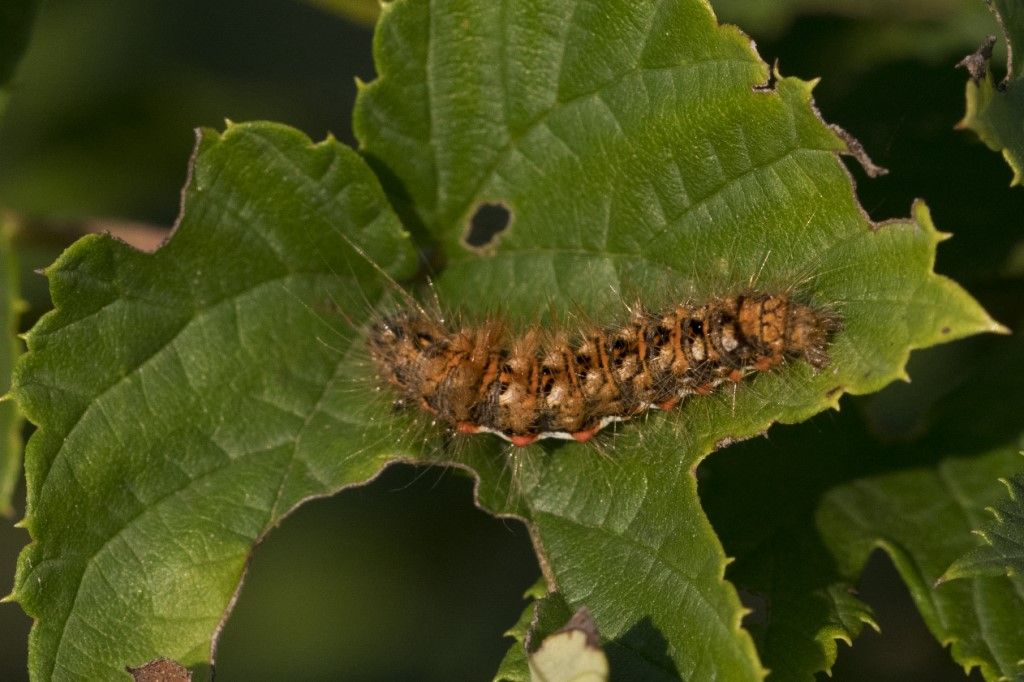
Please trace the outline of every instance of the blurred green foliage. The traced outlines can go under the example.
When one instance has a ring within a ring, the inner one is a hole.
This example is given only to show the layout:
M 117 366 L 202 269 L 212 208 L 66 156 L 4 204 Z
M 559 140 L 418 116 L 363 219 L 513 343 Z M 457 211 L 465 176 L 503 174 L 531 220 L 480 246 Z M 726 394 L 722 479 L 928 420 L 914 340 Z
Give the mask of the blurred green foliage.
M 319 140 L 329 131 L 345 142 L 352 140 L 348 120 L 355 98 L 354 77 L 372 77 L 369 30 L 349 24 L 315 8 L 287 0 L 141 3 L 125 0 L 85 3 L 55 0 L 39 14 L 31 46 L 15 78 L 16 94 L 0 127 L 0 205 L 41 218 L 119 217 L 169 224 L 174 220 L 196 126 L 223 127 L 223 120 L 275 120 L 295 125 Z
M 25 48 L 28 43 L 34 16 L 38 8 L 37 0 L 9 0 L 0 7 L 0 36 L 4 37 L 0 45 L 0 86 L 5 86 L 11 78 Z
M 19 478 L 21 467 L 21 441 L 22 419 L 14 400 L 3 398 L 11 388 L 11 375 L 13 367 L 21 351 L 21 344 L 16 337 L 24 304 L 20 297 L 19 277 L 20 273 L 11 238 L 13 228 L 0 214 L 0 517 L 13 517 L 12 498 Z
M 381 0 L 305 0 L 310 4 L 338 14 L 340 16 L 357 24 L 368 26 L 372 26 L 380 14 Z
M 44 6 L 26 60 L 16 75 L 6 118 L 0 124 L 0 204 L 37 220 L 114 216 L 170 225 L 176 213 L 194 126 L 263 118 L 294 124 L 318 140 L 328 131 L 351 142 L 349 115 L 356 93 L 351 77 L 372 78 L 369 31 L 290 0 L 154 3 L 111 0 L 90 3 L 56 0 Z M 415 674 L 420 679 L 482 678 L 492 673 L 506 647 L 494 637 L 513 623 L 523 607 L 516 595 L 532 583 L 536 571 L 523 528 L 489 518 L 472 508 L 468 482 L 457 474 L 396 468 L 369 487 L 305 506 L 257 550 L 242 597 L 221 641 L 219 677 L 391 679 Z M 1020 289 L 1006 289 L 1001 278 L 1007 256 L 1019 242 L 1024 193 L 1006 190 L 1011 175 L 1000 157 L 953 126 L 963 113 L 963 73 L 952 66 L 994 28 L 980 2 L 864 3 L 855 13 L 831 11 L 843 5 L 791 2 L 780 20 L 777 3 L 720 2 L 723 20 L 737 21 L 757 42 L 762 58 L 779 61 L 782 73 L 823 79 L 814 93 L 823 115 L 855 134 L 890 175 L 869 181 L 854 167 L 862 202 L 874 219 L 906 214 L 913 197 L 926 197 L 936 222 L 955 237 L 940 248 L 938 270 L 965 284 L 999 320 L 1020 320 Z M 910 367 L 915 384 L 894 386 L 874 398 L 844 401 L 844 409 L 860 414 L 883 442 L 930 427 L 929 406 L 970 380 L 971 368 L 1006 349 L 1007 339 L 980 339 L 967 345 L 916 353 Z M 911 611 L 888 623 L 881 612 L 904 591 L 869 572 L 860 595 L 878 608 L 884 637 L 865 637 L 852 652 L 841 651 L 834 679 L 906 679 L 908 657 L 933 680 L 963 678 Z M 0 606 L 0 679 L 23 677 L 27 620 L 15 606 Z M 769 440 L 750 442 L 717 457 L 786 456 L 776 442 L 847 427 L 828 413 L 803 426 L 778 428 Z M 8 580 L 25 534 L 0 522 L 0 580 Z M 37 265 L 53 259 L 62 244 L 47 230 L 45 239 L 25 239 Z M 989 415 L 1002 436 L 1020 425 L 1008 402 Z M 370 591 L 384 570 L 401 578 L 381 593 Z M 889 657 L 877 647 L 886 635 L 901 643 Z M 487 624 L 478 623 L 484 601 L 494 605 Z M 306 650 L 294 646 L 296 627 L 308 636 Z M 440 611 L 454 614 L 449 622 L 430 620 Z M 341 546 L 332 537 L 361 538 Z M 480 639 L 459 639 L 477 629 Z
M 525 605 L 522 594 L 536 578 L 535 562 L 525 528 L 519 523 L 495 519 L 472 506 L 472 482 L 459 471 L 398 466 L 387 469 L 372 485 L 302 506 L 256 551 L 241 599 L 227 624 L 218 649 L 218 681 L 266 679 L 426 680 L 487 679 L 508 647 L 501 636 Z

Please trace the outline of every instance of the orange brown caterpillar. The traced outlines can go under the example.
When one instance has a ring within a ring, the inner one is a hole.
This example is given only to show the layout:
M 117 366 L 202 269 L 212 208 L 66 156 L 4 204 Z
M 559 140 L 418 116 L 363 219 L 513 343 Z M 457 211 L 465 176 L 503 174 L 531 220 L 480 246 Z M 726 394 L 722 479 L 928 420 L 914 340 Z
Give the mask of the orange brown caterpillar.
M 803 358 L 817 369 L 828 363 L 826 350 L 831 334 L 842 326 L 839 316 L 794 301 L 786 294 L 754 293 L 712 300 L 702 305 L 678 305 L 659 314 L 636 309 L 626 325 L 590 329 L 576 336 L 545 336 L 537 327 L 511 338 L 495 322 L 451 331 L 416 308 L 387 316 L 371 328 L 368 347 L 382 377 L 397 390 L 401 403 L 416 404 L 461 433 L 491 432 L 521 447 L 546 437 L 586 441 L 611 422 L 626 420 L 649 409 L 669 410 L 690 394 L 708 394 L 721 384 L 780 365 L 787 358 Z

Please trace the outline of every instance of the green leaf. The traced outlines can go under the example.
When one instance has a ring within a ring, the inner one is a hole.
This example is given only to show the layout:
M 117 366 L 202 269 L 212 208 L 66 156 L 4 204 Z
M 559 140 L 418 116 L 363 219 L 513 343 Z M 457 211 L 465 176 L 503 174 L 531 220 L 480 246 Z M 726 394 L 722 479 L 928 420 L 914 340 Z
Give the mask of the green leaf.
M 934 588 L 934 581 L 951 562 L 973 544 L 970 532 L 986 506 L 1003 494 L 995 479 L 1019 467 L 1019 458 L 1006 448 L 969 457 L 945 458 L 926 454 L 939 438 L 908 445 L 888 445 L 868 436 L 862 420 L 848 410 L 834 419 L 818 419 L 810 424 L 776 431 L 770 439 L 741 444 L 708 463 L 701 489 L 702 500 L 728 551 L 738 557 L 726 576 L 748 595 L 755 611 L 747 621 L 773 680 L 811 680 L 815 672 L 830 669 L 836 658 L 835 640 L 852 641 L 866 623 L 874 625 L 869 608 L 851 594 L 871 551 L 880 547 L 891 555 L 929 628 L 943 645 L 953 643 L 952 654 L 964 667 L 979 665 L 987 679 L 1014 678 L 1022 655 L 1024 620 L 1020 578 L 974 578 Z
M 508 637 L 512 637 L 515 641 L 504 657 L 494 677 L 495 682 L 525 682 L 530 676 L 527 654 L 527 642 L 533 639 L 541 628 L 542 608 L 545 614 L 554 610 L 546 602 L 557 604 L 559 610 L 568 613 L 568 606 L 558 593 L 546 594 L 547 589 L 545 581 L 542 577 L 523 595 L 533 600 L 524 610 L 517 623 L 504 633 Z M 561 622 L 565 623 L 566 617 L 561 618 Z
M 1019 577 L 974 577 L 933 586 L 950 562 L 971 546 L 969 530 L 977 525 L 986 506 L 994 503 L 1000 491 L 993 481 L 1019 467 L 1019 456 L 1008 448 L 970 459 L 946 459 L 933 468 L 913 470 L 862 479 L 831 491 L 824 499 L 817 521 L 842 573 L 855 577 L 875 546 L 889 553 L 929 628 L 943 644 L 951 644 L 953 657 L 966 668 L 979 666 L 986 679 L 1017 679 L 1024 674 L 1024 639 L 1020 636 L 1024 623 L 1024 581 Z
M 1013 577 L 1024 574 L 1024 474 L 1019 474 L 1011 479 L 999 479 L 1007 488 L 1009 498 L 988 509 L 994 517 L 982 529 L 974 531 L 981 537 L 985 544 L 974 548 L 956 560 L 940 578 L 940 582 L 964 577 L 1005 575 Z
M 21 457 L 21 434 L 22 418 L 14 401 L 6 397 L 10 387 L 12 369 L 20 351 L 20 343 L 17 339 L 19 313 L 24 305 L 19 298 L 19 271 L 11 241 L 12 227 L 0 217 L 0 514 L 9 516 L 13 513 L 12 498 L 20 471 Z
M 929 273 L 939 235 L 921 204 L 911 220 L 873 225 L 862 215 L 837 153 L 845 148 L 810 107 L 810 85 L 789 77 L 762 92 L 770 73 L 741 33 L 717 23 L 699 2 L 636 3 L 609 9 L 569 3 L 440 3 L 397 2 L 385 7 L 374 41 L 379 80 L 362 87 L 355 114 L 356 134 L 404 219 L 445 265 L 434 281 L 443 303 L 477 319 L 500 305 L 503 314 L 526 322 L 551 309 L 604 319 L 625 300 L 703 297 L 750 285 L 787 290 L 796 284 L 812 300 L 842 308 L 848 328 L 836 341 L 831 371 L 814 376 L 804 366 L 757 380 L 755 388 L 700 401 L 621 429 L 607 462 L 582 445 L 543 446 L 549 456 L 523 457 L 520 512 L 533 523 L 549 579 L 574 607 L 587 605 L 606 639 L 613 672 L 646 660 L 642 673 L 700 677 L 715 668 L 724 678 L 757 678 L 761 673 L 745 634 L 736 627 L 743 612 L 733 590 L 721 582 L 725 558 L 698 505 L 693 468 L 717 443 L 762 432 L 772 421 L 798 421 L 834 403 L 840 391 L 869 392 L 900 376 L 907 350 L 995 326 L 953 284 Z M 478 205 L 504 204 L 512 222 L 483 253 L 467 247 L 464 236 Z M 503 492 L 491 492 L 484 474 L 481 497 L 492 508 L 502 509 Z M 625 585 L 615 576 L 644 575 L 646 580 Z M 480 458 L 463 459 L 480 469 Z
M 739 627 L 744 608 L 723 575 L 727 559 L 698 501 L 694 468 L 714 447 L 764 431 L 773 421 L 798 421 L 835 404 L 841 392 L 867 393 L 901 376 L 910 349 L 999 328 L 958 286 L 931 272 L 939 235 L 922 203 L 907 220 L 874 225 L 862 213 L 838 153 L 845 147 L 811 107 L 810 84 L 786 77 L 767 89 L 768 69 L 737 30 L 718 26 L 706 5 L 695 0 L 599 7 L 572 3 L 398 2 L 386 6 L 375 35 L 379 80 L 363 89 L 356 112 L 357 133 L 394 206 L 437 267 L 436 292 L 443 307 L 477 320 L 499 308 L 513 323 L 538 320 L 546 311 L 610 321 L 635 294 L 652 306 L 750 287 L 787 292 L 842 312 L 845 328 L 834 340 L 829 367 L 817 374 L 800 362 L 739 388 L 628 424 L 602 444 L 545 444 L 513 453 L 490 435 L 453 440 L 418 414 L 393 414 L 386 396 L 377 397 L 359 331 L 378 308 L 397 305 L 384 277 L 352 248 L 349 239 L 393 277 L 411 277 L 416 259 L 378 183 L 356 155 L 331 140 L 318 145 L 279 125 L 231 125 L 223 135 L 203 133 L 175 236 L 155 255 L 140 254 L 109 238 L 90 237 L 74 245 L 48 270 L 56 309 L 33 330 L 16 374 L 17 399 L 38 428 L 27 453 L 29 547 L 20 558 L 15 596 L 37 620 L 29 645 L 33 674 L 105 678 L 162 656 L 193 667 L 211 660 L 217 629 L 237 589 L 251 546 L 300 501 L 367 480 L 391 459 L 452 462 L 476 472 L 483 505 L 530 522 L 548 584 L 574 609 L 587 605 L 600 631 L 612 671 L 626 679 L 760 679 L 764 673 L 749 635 Z M 480 203 L 504 203 L 513 222 L 488 249 L 467 249 L 461 234 Z
M 529 679 L 529 672 L 525 641 L 535 614 L 535 603 L 531 602 L 524 610 L 516 624 L 505 632 L 505 636 L 512 637 L 515 641 L 509 648 L 501 662 L 494 676 L 494 682 L 524 682 Z
M 703 464 L 700 492 L 702 502 L 728 553 L 736 558 L 726 577 L 740 589 L 753 611 L 744 623 L 753 635 L 772 681 L 814 679 L 814 673 L 831 670 L 837 656 L 837 641 L 853 642 L 866 624 L 877 628 L 870 607 L 855 597 L 851 577 L 838 573 L 834 561 L 812 519 L 824 493 L 836 485 L 863 474 L 863 452 L 870 452 L 858 423 L 848 408 L 838 415 L 825 415 L 804 426 L 773 430 L 770 439 L 758 439 L 739 444 Z
M 340 231 L 395 276 L 415 263 L 408 244 L 377 183 L 356 154 L 332 140 L 315 145 L 283 125 L 230 126 L 224 134 L 202 133 L 175 238 L 153 255 L 140 253 L 109 237 L 91 236 L 77 242 L 47 272 L 55 307 L 27 336 L 29 350 L 15 372 L 15 392 L 28 417 L 39 426 L 27 451 L 28 510 L 25 523 L 34 541 L 20 556 L 14 596 L 37 621 L 30 636 L 30 671 L 37 677 L 119 678 L 125 669 L 164 656 L 191 666 L 211 660 L 214 637 L 242 577 L 251 547 L 292 508 L 310 496 L 327 494 L 374 476 L 394 450 L 393 424 L 366 423 L 360 396 L 338 362 L 354 341 L 344 316 L 358 317 L 382 294 L 366 261 L 351 250 Z
M 992 45 L 988 41 L 975 53 L 961 62 L 970 72 L 971 77 L 966 86 L 966 112 L 958 127 L 973 130 L 990 149 L 1002 153 L 1013 172 L 1011 186 L 1020 184 L 1024 178 L 1024 80 L 1024 4 L 1019 0 L 986 0 L 1002 28 L 1008 51 L 1007 73 L 1002 82 L 996 83 L 988 62 Z

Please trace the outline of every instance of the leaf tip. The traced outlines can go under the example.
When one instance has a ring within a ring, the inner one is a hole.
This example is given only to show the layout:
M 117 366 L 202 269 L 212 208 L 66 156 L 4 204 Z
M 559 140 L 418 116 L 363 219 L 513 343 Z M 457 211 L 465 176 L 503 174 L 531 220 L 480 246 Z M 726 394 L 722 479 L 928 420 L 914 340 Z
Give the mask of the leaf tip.
M 1012 481 L 1011 481 L 1005 477 L 999 477 L 997 480 L 1006 488 L 1009 498 L 1013 501 L 1017 501 L 1017 491 Z
M 915 198 L 912 203 L 911 208 L 911 217 L 918 226 L 936 237 L 938 242 L 942 239 L 938 236 L 943 234 L 936 228 L 932 218 L 930 208 L 925 200 L 920 198 Z
M 1012 330 L 1006 326 L 991 318 L 989 318 L 988 323 L 989 323 L 988 332 L 1003 335 L 1012 335 Z
M 932 585 L 932 589 L 936 589 L 948 582 L 965 577 L 966 573 L 961 570 L 961 563 L 958 559 L 946 569 L 946 571 L 935 580 Z
M 1013 176 L 1010 182 L 1010 187 L 1020 186 L 1024 180 L 1020 169 L 1009 148 L 1003 148 L 1002 154 L 1006 163 L 1010 166 L 1013 171 Z

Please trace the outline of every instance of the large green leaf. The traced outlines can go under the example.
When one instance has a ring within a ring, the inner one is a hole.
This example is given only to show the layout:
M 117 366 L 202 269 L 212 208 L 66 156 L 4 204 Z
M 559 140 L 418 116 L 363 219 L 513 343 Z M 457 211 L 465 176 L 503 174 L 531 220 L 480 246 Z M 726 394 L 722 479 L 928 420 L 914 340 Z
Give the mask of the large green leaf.
M 11 242 L 11 227 L 0 218 L 0 397 L 6 396 L 10 388 L 10 379 L 15 360 L 20 352 L 20 344 L 17 338 L 19 312 L 22 304 L 19 298 L 18 276 L 19 272 Z M 0 398 L 0 515 L 10 516 L 13 512 L 12 495 L 20 473 L 21 455 L 21 417 L 14 400 Z
M 998 84 L 989 67 L 990 43 L 985 44 L 979 51 L 962 62 L 972 74 L 966 88 L 966 112 L 958 127 L 972 129 L 991 150 L 1001 152 L 1013 171 L 1012 185 L 1020 185 L 1024 179 L 1024 3 L 1020 0 L 986 0 L 1003 30 L 1008 52 L 1007 74 Z
M 375 35 L 379 80 L 364 88 L 356 111 L 356 131 L 392 202 L 436 267 L 435 290 L 443 306 L 473 320 L 498 309 L 512 321 L 581 315 L 607 320 L 623 315 L 623 300 L 642 296 L 649 305 L 757 286 L 837 309 L 845 319 L 824 372 L 797 363 L 736 390 L 628 424 L 601 445 L 548 444 L 513 453 L 490 435 L 452 440 L 416 414 L 395 414 L 373 389 L 358 330 L 388 294 L 382 275 L 354 251 L 349 239 L 393 276 L 412 274 L 411 250 L 375 179 L 355 154 L 331 141 L 314 146 L 293 131 L 272 125 L 231 126 L 221 137 L 207 131 L 201 140 L 176 235 L 155 255 L 142 255 L 107 237 L 87 237 L 48 270 L 56 309 L 33 330 L 15 378 L 18 399 L 39 429 L 28 447 L 28 526 L 34 541 L 20 559 L 15 596 L 37 620 L 31 639 L 31 667 L 37 676 L 106 678 L 163 655 L 193 666 L 210 660 L 218 626 L 237 589 L 252 544 L 300 501 L 366 480 L 395 457 L 454 462 L 478 473 L 480 502 L 496 512 L 522 516 L 531 526 L 548 585 L 594 615 L 614 675 L 752 680 L 763 676 L 736 592 L 723 578 L 726 558 L 698 503 L 694 468 L 713 447 L 761 432 L 774 421 L 797 421 L 836 403 L 842 391 L 867 393 L 901 376 L 910 349 L 998 327 L 957 285 L 931 272 L 939 235 L 921 203 L 910 219 L 875 225 L 863 215 L 838 154 L 845 147 L 812 109 L 809 84 L 787 77 L 768 88 L 769 71 L 739 31 L 718 26 L 705 3 L 690 0 L 597 7 L 566 2 L 397 2 L 387 5 Z M 468 250 L 460 235 L 482 201 L 509 206 L 514 222 L 489 249 Z
M 40 426 L 27 451 L 28 511 L 25 523 L 35 541 L 21 555 L 14 595 L 37 621 L 30 638 L 30 669 L 36 677 L 117 678 L 125 669 L 164 655 L 191 665 L 211 659 L 211 642 L 240 580 L 254 542 L 300 501 L 372 477 L 394 450 L 393 426 L 365 424 L 357 407 L 363 400 L 338 364 L 352 340 L 343 318 L 366 313 L 366 302 L 381 295 L 368 266 L 336 233 L 342 229 L 377 262 L 397 274 L 411 262 L 409 247 L 372 174 L 352 151 L 331 140 L 315 146 L 291 129 L 272 125 L 232 126 L 222 135 L 203 132 L 175 237 L 155 255 L 142 254 L 109 237 L 91 236 L 71 247 L 48 271 L 55 308 L 28 335 L 29 350 L 16 372 L 16 394 L 28 417 Z
M 550 582 L 575 606 L 589 606 L 608 645 L 614 671 L 644 657 L 666 672 L 699 678 L 713 663 L 727 677 L 757 676 L 745 637 L 734 630 L 741 612 L 732 590 L 720 584 L 724 559 L 696 501 L 693 466 L 719 442 L 760 432 L 774 420 L 796 421 L 835 402 L 840 389 L 869 392 L 900 375 L 908 348 L 992 325 L 976 312 L 953 313 L 963 294 L 928 272 L 938 237 L 922 205 L 911 220 L 872 226 L 858 207 L 836 152 L 844 147 L 811 110 L 809 85 L 787 77 L 767 92 L 758 88 L 770 75 L 740 32 L 717 25 L 702 2 L 640 3 L 608 9 L 570 3 L 446 3 L 433 6 L 399 1 L 385 8 L 374 43 L 380 79 L 362 89 L 355 120 L 357 135 L 404 216 L 442 252 L 446 266 L 435 279 L 443 301 L 471 316 L 484 315 L 500 301 L 503 314 L 528 320 L 551 308 L 606 318 L 626 297 L 703 296 L 745 286 L 756 275 L 761 287 L 786 289 L 798 282 L 810 298 L 843 308 L 848 330 L 836 341 L 832 371 L 816 375 L 796 367 L 731 396 L 693 402 L 682 410 L 621 431 L 607 460 L 578 445 L 559 446 L 524 463 L 522 513 L 532 521 Z M 500 202 L 510 209 L 513 222 L 485 256 L 466 248 L 462 238 L 477 205 Z M 615 576 L 644 575 L 645 580 L 625 585 Z M 483 499 L 500 506 L 500 494 L 489 497 L 485 480 Z

